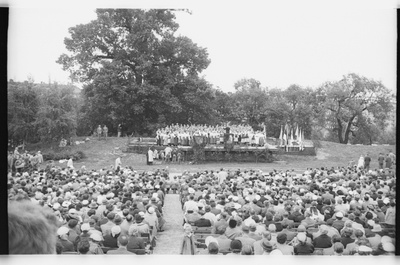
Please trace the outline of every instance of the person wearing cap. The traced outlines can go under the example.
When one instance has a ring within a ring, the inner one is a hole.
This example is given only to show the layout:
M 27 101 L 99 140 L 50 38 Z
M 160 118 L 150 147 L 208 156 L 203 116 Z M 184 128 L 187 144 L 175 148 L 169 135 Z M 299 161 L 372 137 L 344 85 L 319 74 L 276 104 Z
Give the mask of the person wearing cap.
M 357 253 L 353 254 L 355 255 L 366 256 L 371 255 L 373 250 L 368 246 L 364 245 L 360 245 L 358 248 Z
M 89 242 L 90 246 L 88 254 L 100 255 L 104 253 L 100 245 L 102 241 L 102 237 L 98 234 L 96 233 L 92 233 L 90 236 L 90 240 Z
M 107 255 L 134 255 L 136 254 L 127 250 L 127 247 L 129 240 L 128 236 L 124 235 L 120 235 L 118 238 L 117 245 L 118 243 L 118 248 L 114 250 L 109 250 L 107 251 Z
M 148 226 L 153 227 L 152 232 L 152 237 L 155 237 L 159 229 L 159 225 L 157 215 L 156 215 L 154 207 L 149 207 L 146 212 L 144 216 L 144 221 L 145 221 L 150 225 Z
M 328 237 L 328 227 L 325 225 L 321 225 L 319 228 L 320 235 L 314 238 L 313 242 L 313 246 L 316 248 L 328 248 L 332 247 L 332 239 L 329 235 Z
M 297 255 L 311 255 L 314 251 L 314 246 L 311 244 L 306 242 L 307 240 L 306 234 L 304 233 L 299 233 L 296 238 L 297 238 L 298 244 L 297 243 L 294 247 L 294 254 Z
M 266 242 L 270 242 L 271 238 L 271 233 L 268 231 L 264 231 L 262 234 L 262 239 L 259 240 L 254 242 L 253 245 L 254 251 L 254 255 L 262 255 L 264 251 L 262 244 Z
M 344 216 L 342 212 L 338 211 L 340 212 L 336 212 L 335 216 L 336 218 L 333 222 L 332 227 L 336 228 L 338 230 L 339 234 L 340 232 L 344 226 L 345 221 L 343 219 Z
M 117 242 L 118 238 L 121 233 L 121 229 L 120 227 L 116 225 L 111 228 L 111 233 L 104 236 L 103 246 L 105 247 L 112 248 L 118 248 L 118 246 Z
M 74 244 L 74 245 L 78 246 L 79 242 L 84 241 L 90 242 L 90 235 L 89 233 L 90 227 L 89 223 L 83 223 L 81 227 L 81 231 L 82 231 L 76 238 Z
M 69 229 L 67 227 L 63 226 L 57 230 L 57 245 L 61 246 L 62 250 L 62 252 L 73 252 L 75 251 L 75 247 L 73 243 L 72 242 L 68 240 L 69 233 Z
M 138 234 L 141 235 L 143 233 L 150 233 L 150 227 L 148 224 L 144 222 L 144 212 L 143 214 L 143 218 L 140 214 L 136 214 L 135 217 L 135 223 L 130 226 L 128 233 L 132 229 L 136 229 L 138 230 Z

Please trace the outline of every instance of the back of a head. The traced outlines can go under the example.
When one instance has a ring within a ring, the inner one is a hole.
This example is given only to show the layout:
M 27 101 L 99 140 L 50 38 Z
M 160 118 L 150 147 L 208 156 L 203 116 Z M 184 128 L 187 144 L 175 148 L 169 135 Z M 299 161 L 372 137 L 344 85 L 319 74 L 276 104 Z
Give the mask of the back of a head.
M 219 248 L 217 243 L 213 242 L 212 242 L 208 245 L 207 249 L 208 247 L 208 253 L 211 254 L 218 254 L 219 252 Z
M 56 254 L 57 222 L 56 217 L 52 211 L 35 204 L 29 201 L 24 201 L 20 202 L 10 202 L 8 206 L 8 218 L 9 254 Z
M 253 255 L 253 250 L 251 246 L 250 245 L 246 245 L 242 247 L 241 255 Z
M 84 240 L 82 241 L 80 241 L 77 246 L 77 249 L 80 254 L 87 254 L 89 251 L 90 247 L 90 243 L 88 241 Z
M 124 235 L 120 235 L 118 238 L 118 241 L 121 246 L 126 246 L 128 243 L 128 237 Z

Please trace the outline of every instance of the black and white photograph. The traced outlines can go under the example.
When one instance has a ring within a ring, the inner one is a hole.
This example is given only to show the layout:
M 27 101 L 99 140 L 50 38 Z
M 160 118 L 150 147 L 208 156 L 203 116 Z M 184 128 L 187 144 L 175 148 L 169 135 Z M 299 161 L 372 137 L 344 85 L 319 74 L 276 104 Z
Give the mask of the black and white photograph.
M 20 1 L 0 2 L 9 12 L 7 60 L 7 184 L 8 246 L 9 264 L 33 261 L 38 257 L 51 263 L 69 260 L 82 262 L 82 255 L 90 255 L 89 262 L 137 262 L 133 256 L 140 255 L 145 264 L 155 258 L 157 262 L 192 262 L 188 257 L 195 256 L 198 263 L 213 262 L 211 255 L 219 256 L 219 261 L 235 262 L 235 255 L 249 255 L 261 262 L 307 262 L 299 256 L 315 257 L 320 263 L 340 260 L 354 262 L 372 255 L 385 264 L 396 264 L 396 204 L 397 15 L 398 1 L 255 1 L 118 1 L 80 2 Z

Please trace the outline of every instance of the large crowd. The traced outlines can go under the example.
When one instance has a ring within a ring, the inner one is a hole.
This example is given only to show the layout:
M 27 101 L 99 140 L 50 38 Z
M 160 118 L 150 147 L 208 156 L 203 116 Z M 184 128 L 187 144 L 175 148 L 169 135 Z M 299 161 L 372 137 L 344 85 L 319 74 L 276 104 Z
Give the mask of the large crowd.
M 168 146 L 172 145 L 177 146 L 190 146 L 194 140 L 194 137 L 202 137 L 207 144 L 213 144 L 211 145 L 221 144 L 225 142 L 224 136 L 227 126 L 219 125 L 214 126 L 208 125 L 187 125 L 174 124 L 161 129 L 157 130 L 156 134 L 157 144 L 160 146 Z M 230 141 L 234 144 L 239 145 L 264 146 L 266 139 L 265 131 L 261 130 L 254 130 L 250 125 L 229 125 L 230 139 L 227 140 Z
M 97 170 L 89 170 L 85 168 L 61 167 L 54 164 L 28 171 L 8 171 L 9 254 L 150 254 L 157 246 L 157 239 L 164 226 L 164 199 L 166 194 L 179 193 L 182 209 L 182 225 L 184 230 L 180 254 L 275 255 L 394 255 L 395 238 L 396 186 L 395 167 L 369 170 L 355 166 L 332 168 L 309 168 L 301 174 L 293 170 L 264 172 L 256 170 L 225 170 L 197 172 L 185 172 L 180 176 L 170 177 L 167 169 L 157 169 L 151 172 L 137 172 L 131 167 L 123 167 L 120 163 L 114 167 Z M 196 232 L 199 228 L 210 229 L 204 243 L 199 241 Z

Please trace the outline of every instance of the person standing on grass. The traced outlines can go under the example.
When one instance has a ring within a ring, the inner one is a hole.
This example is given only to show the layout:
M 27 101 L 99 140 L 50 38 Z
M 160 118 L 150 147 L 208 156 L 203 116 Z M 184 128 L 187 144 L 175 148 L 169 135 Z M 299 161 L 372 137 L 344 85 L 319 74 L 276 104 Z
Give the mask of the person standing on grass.
M 151 149 L 150 147 L 147 153 L 147 165 L 152 165 L 153 163 L 153 151 Z
M 364 159 L 363 155 L 361 155 L 358 161 L 357 169 L 358 168 L 359 169 L 363 169 L 364 167 Z
M 391 169 L 392 164 L 392 160 L 390 156 L 389 155 L 389 154 L 386 155 L 385 164 L 385 168 Z
M 121 137 L 122 130 L 122 126 L 120 123 L 117 128 L 118 135 L 117 136 L 117 137 Z
M 102 133 L 102 129 L 100 124 L 97 129 L 98 140 L 100 140 L 100 139 Z
M 69 160 L 67 162 L 67 168 L 74 169 L 73 164 L 73 157 L 71 156 Z
M 379 165 L 379 169 L 383 169 L 383 166 L 385 159 L 382 153 L 379 153 L 378 161 Z
M 370 167 L 371 158 L 370 157 L 368 152 L 364 158 L 364 162 L 365 170 L 368 171 Z
M 107 141 L 108 133 L 108 129 L 106 125 L 104 125 L 103 130 L 104 136 Z
M 121 160 L 121 156 L 118 156 L 115 161 L 115 170 L 118 171 L 119 171 L 120 168 L 122 164 Z

